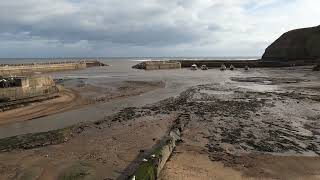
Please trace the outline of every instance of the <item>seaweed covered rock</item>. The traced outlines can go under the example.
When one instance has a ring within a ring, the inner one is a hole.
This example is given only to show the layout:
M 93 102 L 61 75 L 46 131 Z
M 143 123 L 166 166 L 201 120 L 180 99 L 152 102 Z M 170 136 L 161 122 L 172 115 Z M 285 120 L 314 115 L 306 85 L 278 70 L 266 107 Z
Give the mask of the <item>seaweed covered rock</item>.
M 293 30 L 288 32 L 284 34 L 267 48 L 262 58 L 264 60 L 275 60 L 284 61 L 307 60 L 311 60 L 318 61 L 320 57 L 320 26 L 315 27 L 307 28 Z

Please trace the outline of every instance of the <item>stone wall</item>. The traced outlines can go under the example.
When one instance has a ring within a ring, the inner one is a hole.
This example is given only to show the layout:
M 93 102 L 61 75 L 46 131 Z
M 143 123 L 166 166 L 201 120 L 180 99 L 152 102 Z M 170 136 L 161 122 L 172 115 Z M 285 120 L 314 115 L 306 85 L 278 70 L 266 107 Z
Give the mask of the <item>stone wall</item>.
M 150 62 L 146 62 L 145 68 L 146 70 L 150 70 L 167 69 L 177 69 L 181 68 L 181 63 L 177 62 L 173 62 L 159 61 L 148 61 Z
M 36 72 L 48 72 L 59 71 L 72 70 L 85 69 L 86 67 L 86 63 L 82 62 L 75 62 L 73 63 L 57 63 L 49 64 L 51 63 L 43 64 L 38 64 L 18 65 L 10 65 L 0 66 L 0 76 L 17 75 L 28 75 L 32 74 Z
M 44 76 L 39 76 L 37 77 L 32 77 L 24 79 L 23 78 L 24 84 L 23 82 L 24 85 L 20 87 L 0 88 L 0 102 L 6 102 L 13 101 L 41 96 L 49 95 L 54 93 L 58 93 L 58 91 L 59 91 L 54 82 L 50 77 Z
M 170 61 L 146 61 L 148 62 L 143 62 L 138 64 L 132 67 L 138 69 L 152 70 L 169 69 L 179 69 L 181 68 L 181 64 L 180 62 Z

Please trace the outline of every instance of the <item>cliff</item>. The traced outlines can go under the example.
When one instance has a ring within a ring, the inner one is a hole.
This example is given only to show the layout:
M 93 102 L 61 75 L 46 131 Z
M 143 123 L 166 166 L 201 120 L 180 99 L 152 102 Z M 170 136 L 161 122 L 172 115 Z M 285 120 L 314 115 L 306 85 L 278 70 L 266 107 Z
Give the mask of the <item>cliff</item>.
M 288 32 L 284 34 L 268 47 L 263 55 L 262 60 L 274 60 L 287 61 L 312 60 L 316 60 L 320 58 L 320 26 L 315 27 L 307 28 L 293 30 Z

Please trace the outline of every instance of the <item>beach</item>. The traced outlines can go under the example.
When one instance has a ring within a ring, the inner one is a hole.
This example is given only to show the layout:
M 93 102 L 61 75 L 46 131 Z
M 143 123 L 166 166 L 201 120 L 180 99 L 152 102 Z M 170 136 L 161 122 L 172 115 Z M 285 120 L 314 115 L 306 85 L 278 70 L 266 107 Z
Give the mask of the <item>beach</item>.
M 253 68 L 248 71 L 239 68 L 232 71 L 222 71 L 215 69 L 191 71 L 187 68 L 179 69 L 148 71 L 131 69 L 135 61 L 115 61 L 106 62 L 110 67 L 98 67 L 77 71 L 69 71 L 49 74 L 65 89 L 64 93 L 58 98 L 25 106 L 20 108 L 0 113 L 0 179 L 63 179 L 73 177 L 92 179 L 127 179 L 168 132 L 182 113 L 190 118 L 182 132 L 182 141 L 178 143 L 161 173 L 159 179 L 320 179 L 320 142 L 319 115 L 320 109 L 319 72 L 312 72 L 310 67 L 266 68 Z

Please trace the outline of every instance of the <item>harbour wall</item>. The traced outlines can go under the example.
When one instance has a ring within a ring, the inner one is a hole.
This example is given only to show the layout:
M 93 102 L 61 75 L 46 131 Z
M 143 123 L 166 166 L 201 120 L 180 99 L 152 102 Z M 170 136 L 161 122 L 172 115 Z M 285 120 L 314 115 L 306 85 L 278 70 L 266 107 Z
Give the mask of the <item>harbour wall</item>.
M 179 69 L 181 68 L 181 64 L 180 62 L 172 61 L 146 61 L 148 62 L 143 62 L 135 66 L 132 67 L 138 69 L 152 70 L 169 69 Z
M 167 61 L 160 61 L 162 62 L 154 61 L 149 61 L 140 63 L 134 66 L 132 68 L 149 70 L 162 69 L 183 68 L 189 68 L 194 64 L 195 64 L 199 67 L 203 65 L 205 65 L 210 68 L 216 68 L 221 67 L 222 63 L 223 64 L 228 67 L 231 65 L 235 66 L 237 68 L 243 68 L 247 66 L 254 68 L 275 67 L 283 67 L 300 66 L 304 66 L 317 64 L 316 61 L 312 60 L 307 60 L 285 61 L 276 61 L 256 60 L 171 60 Z M 171 66 L 167 67 L 166 64 L 173 64 L 173 66 Z M 179 65 L 174 65 L 175 63 L 179 63 Z
M 15 105 L 38 100 L 49 97 L 58 96 L 58 93 L 60 90 L 56 85 L 52 78 L 51 78 L 47 76 L 34 76 L 32 77 L 25 77 L 23 78 L 21 86 L 16 87 L 0 88 L 0 109 L 4 110 L 3 109 L 13 105 Z
M 255 68 L 272 67 L 281 67 L 300 66 L 313 65 L 316 63 L 313 61 L 307 60 L 287 61 L 275 61 L 255 60 L 209 60 L 201 61 L 195 60 L 197 61 L 187 60 L 180 60 L 177 62 L 180 62 L 183 69 L 184 68 L 188 68 L 195 64 L 200 67 L 201 65 L 205 65 L 208 67 L 212 68 L 216 68 L 221 67 L 222 64 L 226 65 L 228 68 L 231 64 L 232 65 L 238 68 L 243 68 L 247 66 Z
M 40 63 L 20 64 L 4 64 L 0 65 L 0 76 L 19 75 L 31 75 L 38 72 L 41 73 L 59 71 L 75 70 L 79 70 L 84 69 L 88 67 L 100 66 L 104 66 L 106 65 L 98 61 L 80 61 L 78 62 L 64 62 L 44 63 Z

